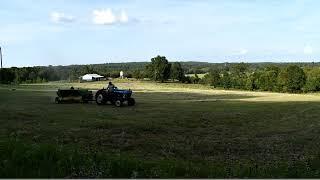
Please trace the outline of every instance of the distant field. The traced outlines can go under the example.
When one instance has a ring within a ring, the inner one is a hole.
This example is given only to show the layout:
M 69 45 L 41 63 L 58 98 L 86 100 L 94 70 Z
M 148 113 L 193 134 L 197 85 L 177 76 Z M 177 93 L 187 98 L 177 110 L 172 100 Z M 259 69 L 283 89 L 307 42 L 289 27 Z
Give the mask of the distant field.
M 202 79 L 206 74 L 197 74 L 198 77 Z M 193 77 L 195 77 L 195 74 L 186 74 L 186 76 Z
M 120 88 L 132 88 L 138 105 L 131 107 L 98 106 L 94 103 L 84 104 L 54 104 L 55 91 L 59 88 L 84 88 L 95 90 L 102 88 L 107 82 L 82 83 L 59 83 L 33 84 L 14 86 L 0 86 L 0 158 L 4 161 L 0 163 L 0 177 L 22 177 L 26 175 L 33 177 L 176 177 L 314 177 L 320 177 L 320 96 L 316 94 L 306 94 L 302 95 L 258 92 L 215 90 L 207 86 L 197 85 L 168 83 L 164 84 L 139 81 L 116 80 L 115 84 Z M 74 155 L 75 151 L 81 155 Z

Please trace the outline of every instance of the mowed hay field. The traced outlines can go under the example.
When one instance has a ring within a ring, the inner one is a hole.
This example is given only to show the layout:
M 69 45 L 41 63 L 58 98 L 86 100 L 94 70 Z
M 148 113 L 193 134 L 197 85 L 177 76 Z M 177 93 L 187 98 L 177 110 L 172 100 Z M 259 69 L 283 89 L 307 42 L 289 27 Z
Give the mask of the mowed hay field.
M 163 84 L 157 83 L 123 80 L 119 80 L 114 83 L 120 88 L 132 88 L 137 104 L 133 107 L 98 106 L 94 103 L 82 104 L 55 104 L 56 90 L 60 88 L 78 87 L 94 90 L 100 89 L 108 82 L 80 83 L 58 83 L 34 84 L 14 86 L 0 86 L 0 158 L 0 177 L 164 177 L 261 177 L 320 177 L 320 94 L 289 94 L 258 92 L 215 90 L 205 86 L 168 83 Z

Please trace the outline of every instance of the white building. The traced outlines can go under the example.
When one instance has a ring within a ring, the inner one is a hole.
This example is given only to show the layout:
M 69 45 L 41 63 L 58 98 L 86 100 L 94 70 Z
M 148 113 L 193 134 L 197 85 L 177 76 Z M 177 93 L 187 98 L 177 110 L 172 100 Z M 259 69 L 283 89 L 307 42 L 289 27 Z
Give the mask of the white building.
M 98 81 L 106 79 L 103 77 L 105 76 L 103 76 L 96 74 L 85 74 L 85 75 L 80 77 L 80 80 L 83 81 Z

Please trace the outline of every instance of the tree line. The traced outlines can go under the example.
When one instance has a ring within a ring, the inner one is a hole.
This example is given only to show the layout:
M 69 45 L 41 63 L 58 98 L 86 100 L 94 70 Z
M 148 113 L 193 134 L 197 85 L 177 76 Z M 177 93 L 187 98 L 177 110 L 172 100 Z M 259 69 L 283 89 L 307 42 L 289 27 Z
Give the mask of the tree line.
M 140 70 L 144 68 L 147 63 L 145 61 L 140 63 L 109 63 L 103 64 L 81 65 L 59 66 L 48 66 L 26 67 L 16 68 L 18 67 L 6 68 L 0 69 L 0 83 L 4 84 L 8 84 L 17 83 L 15 84 L 24 83 L 39 83 L 51 81 L 58 81 L 62 80 L 71 81 L 75 81 L 79 80 L 79 77 L 85 74 L 91 74 L 96 73 L 108 77 L 116 78 L 119 77 L 119 72 L 123 71 L 127 72 L 127 77 L 132 77 L 132 73 L 136 70 Z
M 281 65 L 267 64 L 261 67 L 257 66 L 250 67 L 252 66 L 247 63 L 224 64 L 224 65 L 216 66 L 208 70 L 208 71 L 203 78 L 199 78 L 195 72 L 195 76 L 185 76 L 185 71 L 179 62 L 169 63 L 167 59 L 163 56 L 158 56 L 151 59 L 151 63 L 146 66 L 146 76 L 156 81 L 163 82 L 168 80 L 184 82 L 185 83 L 198 83 L 207 84 L 216 88 L 233 89 L 239 89 L 255 91 L 257 90 L 262 91 L 285 92 L 291 92 L 295 93 L 304 92 L 313 92 L 320 91 L 320 67 L 313 64 L 313 63 L 304 65 L 294 64 L 279 64 Z
M 252 90 L 282 92 L 313 92 L 320 91 L 320 63 L 215 63 L 193 62 L 169 62 L 165 56 L 158 56 L 151 59 L 151 62 L 119 63 L 94 64 L 90 65 L 51 66 L 27 67 L 19 68 L 15 67 L 9 68 L 4 68 L 0 70 L 0 83 L 6 84 L 15 83 L 40 83 L 50 81 L 57 81 L 61 80 L 76 81 L 83 75 L 89 73 L 96 73 L 107 77 L 118 78 L 120 71 L 124 71 L 127 78 L 131 78 L 142 79 L 147 78 L 159 82 L 174 81 L 184 83 L 198 83 L 210 85 L 216 88 Z M 199 78 L 197 74 L 205 74 L 204 78 Z M 195 74 L 192 76 L 185 76 L 190 73 Z
M 115 78 L 119 77 L 120 71 L 124 71 L 126 77 L 139 79 L 148 78 L 153 79 L 153 76 L 148 72 L 152 71 L 151 66 L 149 66 L 153 63 L 143 62 L 134 62 L 130 63 L 109 63 L 101 64 L 81 65 L 59 66 L 46 66 L 28 67 L 16 68 L 18 67 L 6 68 L 0 69 L 0 83 L 4 84 L 21 83 L 39 83 L 51 81 L 58 81 L 62 80 L 73 81 L 78 81 L 80 77 L 86 74 L 94 74 L 94 73 L 102 75 L 106 77 Z M 164 58 L 168 65 L 163 66 L 160 72 L 156 73 L 155 80 L 161 80 L 162 82 L 171 77 L 169 76 L 171 69 L 168 62 L 165 57 Z M 174 78 L 180 80 L 184 76 L 182 67 L 180 63 L 172 63 L 172 74 Z M 162 60 L 160 55 L 159 57 L 153 58 L 158 65 L 162 65 L 163 61 L 159 62 L 158 63 L 158 59 Z
M 254 70 L 250 69 L 248 65 L 244 63 L 240 63 L 231 66 L 230 68 L 228 67 L 221 69 L 211 69 L 208 74 L 206 74 L 202 80 L 203 83 L 208 84 L 212 86 L 227 89 L 235 89 L 268 91 L 279 92 L 310 92 L 319 91 L 320 74 L 317 76 L 314 75 L 320 73 L 319 67 L 311 68 L 303 68 L 297 65 L 288 65 L 284 67 L 280 67 L 273 65 L 269 65 L 263 68 Z

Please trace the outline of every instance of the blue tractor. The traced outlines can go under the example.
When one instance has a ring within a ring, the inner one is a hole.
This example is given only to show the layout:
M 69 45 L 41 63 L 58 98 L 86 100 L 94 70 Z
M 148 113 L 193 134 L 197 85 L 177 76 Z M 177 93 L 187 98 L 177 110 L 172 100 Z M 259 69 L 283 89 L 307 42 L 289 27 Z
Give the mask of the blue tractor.
M 99 105 L 112 104 L 118 107 L 122 106 L 123 105 L 134 106 L 135 104 L 135 99 L 131 97 L 132 93 L 133 92 L 129 89 L 130 90 L 120 90 L 117 88 L 115 88 L 111 91 L 103 88 L 103 89 L 97 91 L 95 96 L 96 102 Z

